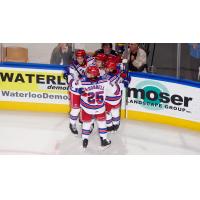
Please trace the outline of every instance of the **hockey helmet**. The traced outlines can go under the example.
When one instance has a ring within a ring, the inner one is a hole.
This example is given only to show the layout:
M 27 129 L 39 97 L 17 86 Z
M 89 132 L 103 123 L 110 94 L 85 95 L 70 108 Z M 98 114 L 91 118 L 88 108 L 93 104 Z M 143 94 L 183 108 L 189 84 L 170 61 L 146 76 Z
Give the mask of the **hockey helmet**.
M 106 60 L 106 55 L 102 53 L 98 53 L 95 57 L 96 60 L 99 60 L 103 62 Z
M 85 50 L 81 49 L 79 50 L 77 50 L 75 54 L 77 58 L 78 57 L 85 57 L 86 55 L 86 54 Z
M 105 64 L 105 68 L 108 69 L 116 70 L 117 66 L 115 61 L 111 60 L 108 60 Z
M 86 70 L 86 74 L 89 74 L 94 76 L 95 77 L 101 76 L 100 75 L 100 73 L 99 68 L 95 65 L 92 65 L 88 66 Z

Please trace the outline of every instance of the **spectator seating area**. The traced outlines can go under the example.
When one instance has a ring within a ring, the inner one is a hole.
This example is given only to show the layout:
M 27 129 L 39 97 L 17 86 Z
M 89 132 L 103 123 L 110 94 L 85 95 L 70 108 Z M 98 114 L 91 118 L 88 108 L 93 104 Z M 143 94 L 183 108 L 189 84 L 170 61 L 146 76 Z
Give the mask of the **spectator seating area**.
M 161 44 L 139 43 L 139 47 L 145 51 L 146 55 L 147 64 L 147 68 L 142 71 L 145 72 L 157 74 L 170 76 L 177 77 L 177 58 L 178 54 L 176 51 L 177 47 L 175 46 L 178 44 Z M 6 62 L 25 62 L 23 63 L 31 62 L 35 62 L 30 59 L 29 61 L 29 54 L 37 56 L 38 60 L 41 58 L 35 54 L 40 53 L 34 51 L 30 48 L 21 47 L 17 45 L 17 46 L 7 46 L 2 45 L 1 50 L 1 61 Z M 189 44 L 181 44 L 181 64 L 180 68 L 181 72 L 181 76 L 177 78 L 192 80 L 196 81 L 200 81 L 200 65 L 192 63 L 189 51 Z M 95 53 L 86 49 L 88 55 L 92 56 Z M 128 48 L 128 44 L 123 43 L 119 43 L 119 45 L 125 44 L 125 52 Z M 117 50 L 116 48 L 118 43 L 116 43 L 112 49 Z M 196 66 L 196 71 L 193 70 Z M 49 56 L 47 55 L 47 61 Z M 37 45 L 42 45 L 41 43 Z M 40 48 L 40 46 L 37 47 Z M 75 49 L 72 50 L 75 51 Z
M 28 49 L 26 48 L 20 47 L 16 47 L 12 46 L 14 47 L 7 47 L 3 48 L 3 61 L 6 62 L 22 62 L 27 63 L 28 61 Z

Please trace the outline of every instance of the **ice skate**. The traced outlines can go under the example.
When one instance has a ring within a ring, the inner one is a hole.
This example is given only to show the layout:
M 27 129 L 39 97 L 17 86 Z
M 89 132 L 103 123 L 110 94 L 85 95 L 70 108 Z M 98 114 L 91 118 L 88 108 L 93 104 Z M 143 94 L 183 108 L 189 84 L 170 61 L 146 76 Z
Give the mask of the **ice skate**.
M 84 139 L 83 142 L 83 148 L 86 149 L 88 145 L 88 139 Z
M 73 134 L 78 135 L 78 133 L 75 123 L 73 126 L 70 122 L 70 126 L 69 127 L 71 131 Z
M 102 139 L 104 138 L 100 137 L 101 143 L 101 148 L 102 146 L 104 150 L 105 149 L 109 147 L 111 143 L 111 140 L 107 139 Z
M 94 129 L 94 123 L 93 123 L 90 128 L 90 132 L 91 134 Z
M 119 129 L 119 125 L 113 125 L 113 131 L 115 134 L 118 130 Z
M 113 125 L 108 127 L 107 126 L 107 131 L 110 132 L 112 132 L 114 129 Z

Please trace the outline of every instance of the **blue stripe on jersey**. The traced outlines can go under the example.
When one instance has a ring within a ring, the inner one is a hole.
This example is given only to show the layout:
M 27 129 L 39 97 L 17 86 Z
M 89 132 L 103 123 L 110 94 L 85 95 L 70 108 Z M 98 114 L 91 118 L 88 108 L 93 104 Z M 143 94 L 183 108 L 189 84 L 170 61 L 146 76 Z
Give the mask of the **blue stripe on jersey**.
M 99 109 L 103 107 L 104 105 L 105 104 L 98 105 L 94 105 L 88 104 L 81 99 L 81 105 L 86 108 L 91 109 Z
M 117 77 L 115 76 L 113 77 L 109 77 L 109 79 L 111 82 L 117 79 Z
M 82 134 L 85 135 L 90 135 L 90 130 L 86 130 L 82 129 Z
M 112 119 L 108 120 L 106 120 L 106 124 L 108 124 L 112 123 Z
M 103 83 L 109 81 L 106 79 L 102 80 L 99 80 L 98 83 Z
M 116 84 L 117 88 L 117 89 L 114 94 L 117 95 L 119 95 L 121 90 L 118 84 Z
M 119 121 L 120 119 L 120 117 L 115 117 L 117 118 L 113 117 L 112 116 L 112 120 L 115 121 Z
M 91 82 L 87 82 L 85 81 L 80 83 L 83 85 L 92 85 Z
M 107 130 L 107 128 L 99 128 L 99 130 Z
M 111 96 L 106 96 L 106 99 L 104 100 L 111 101 L 116 101 L 122 98 L 120 97 L 122 96 L 117 96 L 109 97 Z
M 80 69 L 78 68 L 82 69 L 86 69 L 86 66 L 77 65 L 77 69 Z
M 68 85 L 71 89 L 72 86 L 72 82 L 73 84 L 74 79 L 71 79 L 68 84 Z
M 103 83 L 107 82 L 109 80 L 105 79 L 103 80 L 101 79 L 96 82 L 93 82 L 89 81 L 89 79 L 87 77 L 85 81 L 81 81 L 82 85 L 91 85 Z
M 74 116 L 70 115 L 70 119 L 75 120 L 79 119 L 78 118 L 78 116 Z
M 88 62 L 92 60 L 95 60 L 95 58 L 91 56 L 89 57 L 87 57 L 86 60 Z
M 106 134 L 107 132 L 107 128 L 99 128 L 99 133 L 102 134 Z

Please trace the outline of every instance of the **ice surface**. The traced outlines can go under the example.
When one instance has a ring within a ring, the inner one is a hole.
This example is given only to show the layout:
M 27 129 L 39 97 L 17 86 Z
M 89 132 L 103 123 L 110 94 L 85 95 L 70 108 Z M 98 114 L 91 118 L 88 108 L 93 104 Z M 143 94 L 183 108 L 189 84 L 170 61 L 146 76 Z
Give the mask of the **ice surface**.
M 109 137 L 112 141 L 112 145 L 108 148 L 104 150 L 100 147 L 100 143 L 96 127 L 90 137 L 89 144 L 87 150 L 84 152 L 81 146 L 81 136 L 75 137 L 70 131 L 68 127 L 68 117 L 66 114 L 44 113 L 25 112 L 15 111 L 0 111 L 0 154 L 48 154 L 63 154 L 61 155 L 70 154 L 78 154 L 89 155 L 93 154 L 112 155 L 135 154 L 200 154 L 200 132 L 197 132 L 186 129 L 174 127 L 166 125 L 140 121 L 122 120 L 120 128 L 118 132 L 114 134 L 110 134 Z M 78 125 L 80 133 L 81 126 Z

